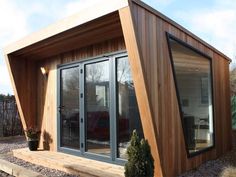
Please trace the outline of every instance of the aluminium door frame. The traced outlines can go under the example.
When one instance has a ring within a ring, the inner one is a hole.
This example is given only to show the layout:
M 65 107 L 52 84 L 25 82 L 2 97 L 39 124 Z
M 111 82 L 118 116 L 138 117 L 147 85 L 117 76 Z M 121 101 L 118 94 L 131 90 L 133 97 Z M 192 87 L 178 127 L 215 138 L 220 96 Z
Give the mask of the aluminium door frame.
M 57 151 L 91 159 L 107 162 L 122 165 L 128 161 L 117 157 L 117 122 L 118 118 L 117 113 L 117 81 L 116 79 L 117 75 L 116 71 L 117 71 L 117 58 L 129 57 L 126 51 L 119 51 L 115 52 L 85 59 L 81 60 L 58 65 L 57 68 Z M 85 66 L 89 64 L 102 62 L 103 61 L 109 61 L 109 95 L 110 99 L 109 114 L 110 122 L 109 126 L 110 134 L 110 156 L 101 155 L 89 152 L 86 152 L 86 142 L 85 144 L 86 136 L 85 132 L 86 128 L 86 118 L 85 111 L 86 113 L 85 100 L 86 97 L 85 92 Z M 80 146 L 79 150 L 69 148 L 61 146 L 61 124 L 59 108 L 61 100 L 61 70 L 70 68 L 79 67 L 79 82 L 80 94 L 79 92 L 80 97 L 79 99 L 80 105 L 79 110 L 80 108 Z M 81 143 L 83 143 L 83 147 L 81 147 Z
M 60 113 L 61 99 L 61 71 L 65 69 L 75 68 L 78 67 L 80 72 L 81 64 L 79 63 L 74 63 L 70 65 L 61 66 L 57 68 L 57 151 L 69 153 L 67 154 L 76 154 L 81 155 L 81 148 L 80 146 L 78 151 L 78 149 L 74 149 L 66 147 L 62 147 L 61 144 L 61 117 Z M 81 139 L 81 134 L 80 137 Z

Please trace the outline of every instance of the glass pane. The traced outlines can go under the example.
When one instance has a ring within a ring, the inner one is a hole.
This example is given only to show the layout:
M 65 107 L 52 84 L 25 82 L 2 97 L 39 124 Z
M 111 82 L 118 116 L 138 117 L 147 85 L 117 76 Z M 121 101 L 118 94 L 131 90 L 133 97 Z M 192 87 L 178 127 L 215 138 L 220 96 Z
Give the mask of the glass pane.
M 86 112 L 87 119 L 86 124 L 86 150 L 93 153 L 105 155 L 110 155 L 110 125 L 109 121 L 110 121 L 109 107 L 110 103 L 109 94 L 109 63 L 107 60 L 102 62 L 85 65 L 86 73 L 85 79 L 86 79 L 85 87 L 85 91 L 86 97 L 85 96 Z
M 73 68 L 65 69 L 61 70 L 61 146 L 66 147 L 77 149 L 79 149 L 80 137 L 79 112 L 79 67 L 75 67 Z
M 173 58 L 174 68 L 176 76 L 177 86 L 178 91 L 181 105 L 181 109 L 183 114 L 183 123 L 184 131 L 188 149 L 190 153 L 199 151 L 213 145 L 213 121 L 212 102 L 211 75 L 211 71 L 210 60 L 190 49 L 171 39 L 170 44 Z
M 117 59 L 117 89 L 118 111 L 118 115 L 117 136 L 118 154 L 117 154 L 119 158 L 127 159 L 127 153 L 126 153 L 130 138 L 131 135 L 133 130 L 136 129 L 140 138 L 143 138 L 143 132 L 137 103 L 136 98 L 134 86 L 129 63 L 127 56 L 123 58 Z

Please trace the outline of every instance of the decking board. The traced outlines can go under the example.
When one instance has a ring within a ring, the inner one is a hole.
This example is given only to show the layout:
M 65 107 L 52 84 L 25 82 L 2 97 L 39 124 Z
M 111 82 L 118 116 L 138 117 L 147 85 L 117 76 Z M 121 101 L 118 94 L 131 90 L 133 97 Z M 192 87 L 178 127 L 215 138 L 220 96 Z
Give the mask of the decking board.
M 28 148 L 22 148 L 24 149 L 19 149 L 13 150 L 13 155 L 16 157 L 29 162 L 46 167 L 47 167 L 63 171 L 70 174 L 79 175 L 83 177 L 123 177 L 124 175 L 124 167 L 119 165 L 112 164 L 98 161 L 84 158 L 66 154 L 64 153 L 49 151 L 29 151 Z

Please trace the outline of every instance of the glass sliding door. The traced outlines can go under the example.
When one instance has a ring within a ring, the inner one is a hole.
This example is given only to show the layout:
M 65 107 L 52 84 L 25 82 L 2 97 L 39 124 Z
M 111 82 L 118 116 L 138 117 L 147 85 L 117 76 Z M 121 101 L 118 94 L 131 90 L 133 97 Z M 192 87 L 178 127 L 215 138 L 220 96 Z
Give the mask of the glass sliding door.
M 118 58 L 116 61 L 116 71 L 117 93 L 117 104 L 118 102 L 117 109 L 117 144 L 118 148 L 117 153 L 118 158 L 127 159 L 127 149 L 132 132 L 135 128 L 140 138 L 143 138 L 143 132 L 139 113 L 135 92 L 134 85 L 131 73 L 128 57 L 121 57 L 123 58 Z
M 80 90 L 79 83 L 79 66 L 75 66 L 77 67 L 65 68 L 60 70 L 60 81 L 61 79 L 60 86 L 60 104 L 59 108 L 60 116 L 61 146 L 64 147 L 75 149 L 79 149 L 80 147 L 79 143 L 80 141 L 80 126 L 79 121 L 80 113 L 79 94 Z
M 130 136 L 135 128 L 141 138 L 143 138 L 143 132 L 137 103 L 134 86 L 127 54 L 123 53 L 124 54 L 112 55 L 108 57 L 102 57 L 91 60 L 87 60 L 76 63 L 63 65 L 58 67 L 58 78 L 59 82 L 58 87 L 59 98 L 58 107 L 58 113 L 59 117 L 58 130 L 59 135 L 58 137 L 59 145 L 58 149 L 64 152 L 101 160 L 115 162 L 123 165 L 127 158 L 127 148 L 129 144 Z
M 110 149 L 110 116 L 109 109 L 110 105 L 109 84 L 109 61 L 101 61 L 103 62 L 91 63 L 85 65 L 85 105 L 86 127 L 85 125 L 86 131 L 86 151 L 89 152 L 98 154 L 103 155 L 110 155 L 111 150 Z

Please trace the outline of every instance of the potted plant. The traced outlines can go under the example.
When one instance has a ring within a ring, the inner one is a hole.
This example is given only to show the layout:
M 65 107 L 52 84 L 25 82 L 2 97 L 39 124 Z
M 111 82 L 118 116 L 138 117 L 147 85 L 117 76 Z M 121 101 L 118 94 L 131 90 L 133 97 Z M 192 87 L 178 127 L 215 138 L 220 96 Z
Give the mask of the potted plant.
M 40 132 L 37 128 L 30 127 L 29 129 L 28 127 L 25 131 L 27 137 L 28 145 L 29 149 L 32 151 L 36 151 L 38 147 L 39 142 Z

